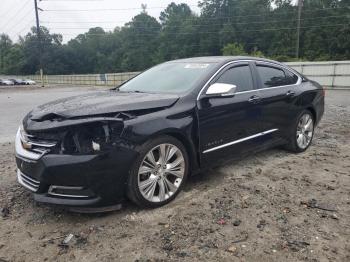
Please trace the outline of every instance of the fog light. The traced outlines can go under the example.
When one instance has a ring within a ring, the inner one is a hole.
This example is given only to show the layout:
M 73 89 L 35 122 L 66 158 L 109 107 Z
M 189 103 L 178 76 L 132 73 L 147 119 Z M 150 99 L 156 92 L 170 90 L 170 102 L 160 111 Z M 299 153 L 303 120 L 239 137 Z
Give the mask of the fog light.
M 51 185 L 48 191 L 48 193 L 49 195 L 65 197 L 76 198 L 86 198 L 94 196 L 90 189 L 85 189 L 82 187 L 62 186 Z

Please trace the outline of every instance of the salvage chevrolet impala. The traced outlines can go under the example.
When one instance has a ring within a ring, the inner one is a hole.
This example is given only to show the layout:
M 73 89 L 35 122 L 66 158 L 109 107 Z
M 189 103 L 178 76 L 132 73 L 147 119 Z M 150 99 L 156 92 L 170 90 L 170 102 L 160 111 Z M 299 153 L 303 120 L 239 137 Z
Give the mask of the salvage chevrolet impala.
M 319 123 L 324 111 L 324 90 L 320 85 L 283 64 L 270 60 L 248 57 L 202 57 L 171 61 L 156 66 L 140 74 L 117 88 L 59 100 L 39 106 L 27 114 L 17 133 L 15 146 L 16 150 L 17 175 L 19 183 L 33 192 L 35 201 L 94 211 L 118 208 L 126 197 L 141 207 L 158 207 L 172 201 L 180 191 L 189 175 L 197 173 L 203 169 L 217 165 L 219 161 L 228 157 L 236 158 L 275 146 L 283 146 L 296 153 L 305 151 L 311 144 L 315 126 Z

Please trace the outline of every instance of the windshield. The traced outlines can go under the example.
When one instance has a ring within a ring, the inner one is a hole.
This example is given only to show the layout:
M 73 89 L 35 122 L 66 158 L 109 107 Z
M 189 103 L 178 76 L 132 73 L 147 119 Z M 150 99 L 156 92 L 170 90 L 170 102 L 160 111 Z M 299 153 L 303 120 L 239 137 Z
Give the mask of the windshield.
M 126 91 L 158 93 L 174 93 L 178 94 L 183 93 L 191 89 L 195 86 L 196 82 L 203 76 L 209 72 L 209 70 L 216 64 L 210 63 L 184 63 L 174 62 L 172 63 L 165 63 L 154 67 L 146 71 L 127 82 L 120 87 L 120 91 Z

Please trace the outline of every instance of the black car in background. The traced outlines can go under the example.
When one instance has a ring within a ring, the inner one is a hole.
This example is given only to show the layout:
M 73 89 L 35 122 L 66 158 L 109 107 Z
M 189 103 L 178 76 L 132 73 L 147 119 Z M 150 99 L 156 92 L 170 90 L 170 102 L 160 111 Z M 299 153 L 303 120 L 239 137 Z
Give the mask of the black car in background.
M 117 88 L 58 100 L 35 108 L 25 117 L 16 137 L 16 157 L 19 183 L 33 192 L 36 201 L 95 211 L 118 207 L 126 196 L 141 207 L 157 207 L 172 201 L 180 191 L 189 175 L 197 173 L 202 169 L 214 166 L 227 157 L 233 158 L 242 156 L 275 146 L 282 145 L 294 152 L 302 152 L 310 146 L 315 128 L 324 113 L 324 92 L 321 86 L 283 64 L 274 61 L 249 57 L 203 57 L 171 61 L 156 66 L 144 72 Z

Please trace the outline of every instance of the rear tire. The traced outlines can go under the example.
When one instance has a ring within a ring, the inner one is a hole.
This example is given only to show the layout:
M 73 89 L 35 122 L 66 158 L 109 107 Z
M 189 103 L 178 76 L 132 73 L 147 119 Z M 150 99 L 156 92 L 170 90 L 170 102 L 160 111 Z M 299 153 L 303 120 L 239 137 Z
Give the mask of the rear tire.
M 189 170 L 189 160 L 187 152 L 182 143 L 173 137 L 166 135 L 150 140 L 138 148 L 139 155 L 137 159 L 134 163 L 130 171 L 127 193 L 129 199 L 140 207 L 144 207 L 153 208 L 162 206 L 173 200 L 181 190 L 187 178 Z
M 313 114 L 308 110 L 303 110 L 299 115 L 296 122 L 293 127 L 293 131 L 291 136 L 289 139 L 289 143 L 284 147 L 288 150 L 297 153 L 304 152 L 311 144 L 313 138 L 314 132 L 314 126 L 315 120 Z

